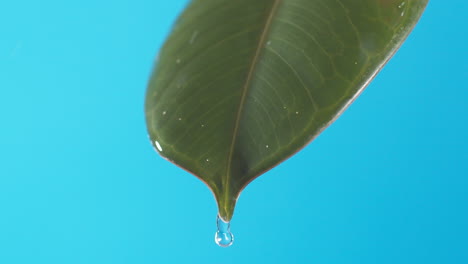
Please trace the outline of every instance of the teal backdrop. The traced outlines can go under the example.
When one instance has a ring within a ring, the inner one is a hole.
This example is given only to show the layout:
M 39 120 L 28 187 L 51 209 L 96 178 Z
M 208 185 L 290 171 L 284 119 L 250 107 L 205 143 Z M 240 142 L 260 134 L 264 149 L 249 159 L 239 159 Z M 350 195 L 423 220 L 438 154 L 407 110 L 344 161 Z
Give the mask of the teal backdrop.
M 444 1 L 432 0 L 418 25 L 400 50 L 359 98 L 338 120 L 304 150 L 251 183 L 240 197 L 232 223 L 236 240 L 231 248 L 219 248 L 214 242 L 216 206 L 213 196 L 201 181 L 159 157 L 150 145 L 146 131 L 143 108 L 145 90 L 154 59 L 176 18 L 187 2 L 182 0 L 161 1 L 136 0 L 94 1 L 19 0 L 0 2 L 0 264 L 48 264 L 243 263 L 298 263 L 343 264 L 468 263 L 468 161 L 467 22 L 468 2 L 463 0 Z

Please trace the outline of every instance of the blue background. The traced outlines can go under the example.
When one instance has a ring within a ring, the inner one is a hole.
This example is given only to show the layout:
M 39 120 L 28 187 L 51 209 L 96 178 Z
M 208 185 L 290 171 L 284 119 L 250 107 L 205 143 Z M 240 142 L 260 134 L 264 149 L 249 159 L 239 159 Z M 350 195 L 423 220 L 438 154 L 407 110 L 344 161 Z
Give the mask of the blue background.
M 212 194 L 199 180 L 159 157 L 149 143 L 144 122 L 143 103 L 146 85 L 155 55 L 166 37 L 173 21 L 187 1 L 154 1 L 136 0 L 90 1 L 19 0 L 0 3 L 0 264 L 25 263 L 69 264 L 78 263 L 345 263 L 468 263 L 468 159 L 467 26 L 466 21 L 467 1 L 431 1 L 422 19 L 405 44 L 362 95 L 339 120 L 301 152 L 253 182 L 240 197 L 231 226 L 237 241 L 228 249 L 219 248 L 214 242 L 216 207 Z

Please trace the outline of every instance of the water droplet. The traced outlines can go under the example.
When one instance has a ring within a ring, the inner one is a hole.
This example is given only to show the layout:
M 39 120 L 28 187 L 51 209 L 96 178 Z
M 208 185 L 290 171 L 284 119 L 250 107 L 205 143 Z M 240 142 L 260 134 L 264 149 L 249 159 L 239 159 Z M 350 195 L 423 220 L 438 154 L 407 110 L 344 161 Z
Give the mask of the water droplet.
M 206 161 L 207 162 L 211 161 L 207 158 Z
M 180 121 L 183 119 L 180 117 L 177 119 Z
M 230 222 L 225 222 L 218 214 L 217 219 L 217 226 L 218 230 L 215 234 L 215 240 L 216 244 L 222 247 L 228 247 L 232 245 L 234 240 L 234 236 L 230 231 Z
M 358 63 L 356 60 L 354 64 L 357 65 Z
M 269 148 L 269 145 L 266 145 L 266 148 Z
M 265 43 L 269 46 L 271 43 L 271 41 L 267 41 L 269 42 Z
M 194 31 L 194 32 L 191 37 L 189 41 L 189 44 L 193 44 L 198 35 L 199 32 L 198 31 Z
M 297 116 L 299 113 L 298 111 L 295 112 Z
M 157 141 L 155 141 L 155 145 L 158 151 L 159 150 L 161 153 L 163 150 L 159 142 Z
M 206 126 L 203 124 L 201 124 L 202 129 L 204 127 Z
M 177 59 L 176 62 L 178 65 L 181 61 L 181 59 Z
M 163 110 L 162 115 L 166 115 L 166 113 L 168 112 L 164 111 Z

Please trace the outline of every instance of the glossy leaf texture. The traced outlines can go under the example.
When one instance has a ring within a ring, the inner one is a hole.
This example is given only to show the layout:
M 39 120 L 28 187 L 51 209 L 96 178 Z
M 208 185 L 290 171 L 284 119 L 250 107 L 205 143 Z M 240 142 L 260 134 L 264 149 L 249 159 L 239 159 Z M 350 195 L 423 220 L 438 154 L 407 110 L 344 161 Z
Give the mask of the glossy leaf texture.
M 419 19 L 428 1 L 424 0 L 193 0 L 179 18 L 161 51 L 147 90 L 145 109 L 148 131 L 154 147 L 162 156 L 195 175 L 207 184 L 214 194 L 218 204 L 219 214 L 226 222 L 231 219 L 237 198 L 242 190 L 249 182 L 295 153 L 312 140 L 341 114 L 344 110 L 362 91 L 402 43 Z

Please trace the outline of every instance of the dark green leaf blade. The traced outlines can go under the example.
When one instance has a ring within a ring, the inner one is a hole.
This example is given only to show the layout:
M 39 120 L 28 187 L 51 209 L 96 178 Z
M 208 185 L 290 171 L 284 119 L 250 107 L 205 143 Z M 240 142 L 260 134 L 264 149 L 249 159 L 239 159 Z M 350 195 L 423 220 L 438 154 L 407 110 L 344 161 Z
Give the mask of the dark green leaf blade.
M 362 91 L 402 43 L 417 22 L 429 0 L 201 0 L 194 0 L 178 20 L 172 33 L 162 49 L 147 91 L 145 108 L 148 130 L 152 142 L 161 155 L 200 178 L 210 187 L 216 197 L 220 216 L 225 220 L 231 219 L 237 198 L 244 187 L 255 178 L 276 165 L 302 148 L 338 117 L 342 112 Z

